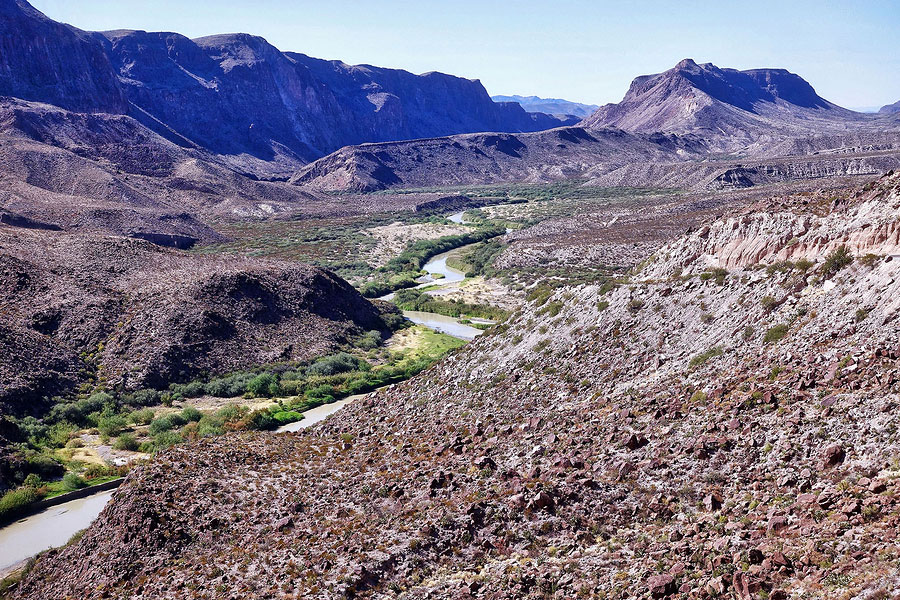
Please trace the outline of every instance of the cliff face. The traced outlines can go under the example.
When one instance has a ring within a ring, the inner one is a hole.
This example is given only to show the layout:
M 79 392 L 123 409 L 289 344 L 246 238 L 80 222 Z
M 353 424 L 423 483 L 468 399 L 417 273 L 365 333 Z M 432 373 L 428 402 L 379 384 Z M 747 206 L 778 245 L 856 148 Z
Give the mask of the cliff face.
M 170 141 L 231 157 L 233 162 L 253 170 L 233 157 L 248 156 L 258 160 L 286 162 L 296 167 L 350 144 L 406 139 L 482 131 L 524 132 L 575 123 L 575 118 L 528 113 L 515 103 L 494 103 L 480 82 L 434 72 L 418 76 L 404 71 L 315 59 L 301 54 L 281 52 L 261 38 L 246 34 L 226 34 L 191 40 L 176 33 L 133 31 L 89 33 L 52 21 L 22 0 L 1 0 L 0 11 L 0 94 L 55 105 L 72 111 L 128 114 Z
M 0 0 L 0 94 L 29 100 L 50 103 L 73 111 L 123 113 L 129 109 L 108 57 L 91 34 L 49 19 L 22 0 Z

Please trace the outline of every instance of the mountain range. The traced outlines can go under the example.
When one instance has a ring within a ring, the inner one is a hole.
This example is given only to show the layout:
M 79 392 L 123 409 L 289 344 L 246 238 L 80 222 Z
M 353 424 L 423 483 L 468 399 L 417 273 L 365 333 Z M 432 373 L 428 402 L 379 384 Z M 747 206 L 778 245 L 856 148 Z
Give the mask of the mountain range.
M 0 60 L 0 94 L 50 104 L 70 111 L 128 115 L 161 136 L 181 146 L 209 151 L 244 169 L 283 172 L 349 144 L 484 131 L 535 131 L 577 121 L 523 110 L 517 103 L 494 103 L 480 82 L 435 72 L 418 75 L 399 70 L 316 59 L 299 53 L 281 52 L 260 37 L 243 34 L 218 35 L 192 40 L 176 33 L 135 31 L 87 32 L 52 21 L 22 0 L 1 0 L 0 5 L 0 29 L 3 45 Z
M 494 95 L 490 97 L 496 102 L 515 102 L 522 106 L 526 111 L 531 112 L 564 115 L 572 115 L 584 118 L 593 113 L 599 106 L 597 105 L 574 102 L 562 99 L 550 98 L 542 98 L 535 96 L 526 96 L 514 95 L 510 96 L 498 95 Z

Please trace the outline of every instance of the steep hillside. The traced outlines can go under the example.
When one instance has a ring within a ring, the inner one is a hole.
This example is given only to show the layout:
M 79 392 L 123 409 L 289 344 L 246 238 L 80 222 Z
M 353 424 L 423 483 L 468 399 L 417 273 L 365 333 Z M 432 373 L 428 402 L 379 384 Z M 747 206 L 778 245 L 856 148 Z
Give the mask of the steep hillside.
M 612 129 L 589 131 L 570 127 L 529 134 L 474 134 L 431 139 L 347 147 L 300 169 L 290 181 L 295 184 L 321 190 L 371 191 L 396 187 L 417 187 L 435 185 L 451 185 L 505 181 L 552 181 L 579 177 L 589 170 L 603 171 L 617 168 L 636 162 L 641 164 L 679 160 L 681 156 L 698 154 L 704 147 L 698 140 L 661 135 L 635 135 Z
M 367 330 L 386 330 L 379 311 L 336 275 L 303 265 L 256 260 L 202 258 L 160 248 L 145 241 L 0 226 L 0 311 L 5 317 L 0 333 L 0 404 L 5 412 L 20 414 L 36 409 L 35 402 L 51 394 L 71 391 L 79 383 L 98 379 L 128 388 L 167 386 L 169 382 L 184 381 L 202 373 L 213 374 L 281 360 L 302 360 L 327 353 L 346 340 Z
M 897 465 L 900 390 L 898 222 L 900 175 L 892 175 L 851 196 L 802 195 L 760 203 L 746 213 L 712 222 L 656 252 L 627 282 L 533 290 L 532 303 L 508 322 L 404 385 L 378 391 L 316 427 L 291 435 L 236 435 L 172 449 L 131 474 L 100 518 L 76 544 L 43 557 L 16 592 L 17 598 L 241 597 L 618 598 L 889 598 L 899 587 L 897 528 L 900 523 L 900 472 Z
M 562 99 L 550 98 L 542 98 L 535 96 L 523 96 L 515 95 L 509 96 L 495 95 L 491 98 L 496 102 L 514 102 L 522 106 L 526 111 L 539 113 L 554 114 L 572 115 L 584 118 L 589 116 L 599 108 L 599 105 L 586 104 L 574 102 Z
M 12 96 L 29 100 L 50 103 L 73 111 L 123 113 L 129 109 L 108 57 L 90 33 L 50 20 L 23 0 L 0 0 L 0 96 Z
M 768 153 L 772 145 L 788 138 L 830 132 L 845 133 L 850 129 L 868 128 L 878 134 L 886 125 L 876 117 L 853 112 L 839 107 L 818 96 L 813 88 L 799 76 L 782 69 L 757 69 L 742 71 L 720 68 L 710 63 L 698 64 L 686 58 L 665 73 L 636 77 L 621 103 L 603 106 L 581 123 L 586 127 L 617 127 L 629 131 L 649 133 L 658 131 L 680 134 L 694 134 L 704 137 L 712 149 L 723 152 L 741 151 L 752 154 Z
M 892 114 L 900 112 L 900 101 L 899 101 L 892 104 L 884 106 L 880 108 L 879 113 L 883 113 Z

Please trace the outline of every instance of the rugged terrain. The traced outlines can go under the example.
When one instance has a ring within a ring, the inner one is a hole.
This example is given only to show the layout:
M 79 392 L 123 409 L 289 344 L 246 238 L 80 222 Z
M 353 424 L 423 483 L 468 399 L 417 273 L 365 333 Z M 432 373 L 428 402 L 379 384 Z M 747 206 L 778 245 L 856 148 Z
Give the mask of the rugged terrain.
M 0 226 L 0 312 L 3 316 L 0 343 L 5 350 L 0 359 L 0 406 L 5 414 L 37 413 L 51 395 L 71 393 L 80 383 L 118 388 L 166 387 L 170 383 L 278 361 L 305 360 L 329 353 L 353 337 L 369 330 L 387 331 L 379 310 L 344 281 L 331 273 L 295 263 L 193 256 L 158 247 L 146 241 Z
M 0 94 L 55 105 L 73 111 L 129 115 L 149 129 L 179 145 L 207 150 L 239 170 L 262 175 L 282 173 L 348 144 L 481 131 L 535 131 L 578 120 L 525 112 L 517 103 L 493 103 L 480 82 L 438 73 L 417 74 L 369 66 L 353 66 L 280 51 L 259 37 L 243 34 L 218 35 L 192 40 L 175 33 L 134 31 L 86 32 L 50 20 L 23 0 L 4 0 L 0 5 L 0 29 L 3 33 L 3 57 L 0 61 Z
M 369 144 L 345 148 L 302 168 L 291 181 L 324 190 L 360 190 L 439 185 L 442 181 L 457 184 L 521 181 L 555 181 L 582 177 L 594 185 L 651 185 L 702 190 L 858 174 L 880 174 L 897 167 L 900 150 L 900 124 L 890 115 L 867 115 L 843 109 L 819 97 L 804 79 L 780 68 L 738 71 L 685 60 L 664 73 L 636 78 L 621 103 L 603 106 L 575 127 L 498 137 L 461 136 L 387 144 Z
M 77 543 L 42 558 L 17 593 L 20 598 L 103 597 L 608 597 L 731 597 L 887 598 L 898 588 L 896 529 L 900 518 L 896 406 L 900 391 L 897 270 L 900 175 L 892 175 L 853 194 L 780 196 L 710 223 L 659 249 L 627 279 L 605 285 L 535 289 L 531 303 L 514 318 L 412 381 L 378 392 L 307 432 L 282 436 L 240 435 L 173 449 L 131 475 L 101 517 Z

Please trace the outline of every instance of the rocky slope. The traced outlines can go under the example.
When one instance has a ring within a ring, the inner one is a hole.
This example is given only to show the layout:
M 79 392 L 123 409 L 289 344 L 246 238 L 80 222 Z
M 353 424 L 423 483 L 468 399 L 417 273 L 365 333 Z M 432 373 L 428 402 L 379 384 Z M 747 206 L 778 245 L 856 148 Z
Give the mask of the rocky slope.
M 533 112 L 551 114 L 573 115 L 581 118 L 588 117 L 600 107 L 596 105 L 579 103 L 562 99 L 550 98 L 542 98 L 535 96 L 525 96 L 515 95 L 509 96 L 499 95 L 495 95 L 491 98 L 496 102 L 514 102 L 520 104 L 527 112 Z
M 900 101 L 899 101 L 892 104 L 884 106 L 880 108 L 879 113 L 883 113 L 892 114 L 900 112 Z
M 303 360 L 327 353 L 356 335 L 369 330 L 386 331 L 379 310 L 334 274 L 301 265 L 257 260 L 203 258 L 165 249 L 140 240 L 21 229 L 0 225 L 0 311 L 4 316 L 0 337 L 0 402 L 3 412 L 20 414 L 41 408 L 37 404 L 43 397 L 71 391 L 79 382 L 98 380 L 131 388 L 166 386 L 171 382 L 188 380 L 201 374 L 215 374 L 283 360 Z
M 719 219 L 658 250 L 626 283 L 536 290 L 531 304 L 503 325 L 409 382 L 373 394 L 316 427 L 291 435 L 241 434 L 172 449 L 130 475 L 96 524 L 76 544 L 43 557 L 16 592 L 17 598 L 213 598 L 244 597 L 569 598 L 892 598 L 899 585 L 897 528 L 900 523 L 900 441 L 896 408 L 900 399 L 897 233 L 900 175 L 891 175 L 853 195 L 804 194 L 761 202 L 740 215 Z M 847 248 L 854 261 L 836 260 L 832 249 Z
M 678 160 L 683 156 L 698 156 L 704 145 L 697 140 L 661 135 L 636 135 L 613 129 L 588 131 L 582 128 L 567 127 L 529 134 L 475 134 L 438 138 L 347 147 L 300 169 L 291 180 L 293 184 L 319 190 L 371 191 L 392 188 L 410 188 L 437 185 L 479 184 L 504 181 L 531 182 L 554 181 L 582 177 L 589 171 L 606 172 L 633 164 L 656 164 Z

